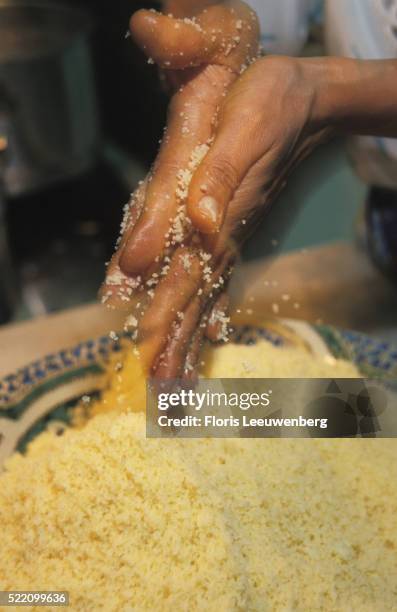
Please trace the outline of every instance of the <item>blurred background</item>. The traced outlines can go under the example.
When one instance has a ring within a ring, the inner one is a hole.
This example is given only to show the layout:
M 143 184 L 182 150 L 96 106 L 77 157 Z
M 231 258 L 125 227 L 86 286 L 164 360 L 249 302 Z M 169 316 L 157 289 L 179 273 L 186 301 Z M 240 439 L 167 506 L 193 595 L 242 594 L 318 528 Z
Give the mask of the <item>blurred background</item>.
M 153 3 L 122 1 L 111 3 L 103 1 L 61 2 L 55 1 L 0 2 L 0 154 L 1 164 L 0 229 L 0 322 L 31 317 L 94 300 L 104 274 L 104 265 L 111 255 L 119 229 L 122 207 L 154 158 L 165 120 L 167 100 L 161 88 L 156 72 L 126 36 L 130 14 L 136 9 Z
M 127 34 L 130 15 L 139 8 L 160 8 L 160 3 L 138 0 L 32 1 L 26 0 L 0 1 L 0 323 L 22 320 L 93 301 L 104 275 L 104 264 L 110 258 L 119 229 L 123 205 L 154 159 L 166 117 L 167 97 L 162 89 L 156 68 L 149 65 Z M 261 260 L 270 254 L 281 254 L 341 240 L 354 241 L 368 251 L 368 202 L 372 200 L 370 184 L 353 165 L 343 142 L 333 142 L 320 150 L 298 170 L 278 204 L 246 247 L 243 257 L 246 261 Z M 263 45 L 267 51 L 319 55 L 324 54 L 326 37 L 323 24 L 323 2 L 304 0 L 303 12 L 298 0 L 298 13 L 289 12 L 281 48 L 273 26 L 275 21 L 262 15 Z M 395 205 L 394 193 L 386 182 L 387 193 Z M 390 254 L 387 246 L 387 261 L 390 268 Z

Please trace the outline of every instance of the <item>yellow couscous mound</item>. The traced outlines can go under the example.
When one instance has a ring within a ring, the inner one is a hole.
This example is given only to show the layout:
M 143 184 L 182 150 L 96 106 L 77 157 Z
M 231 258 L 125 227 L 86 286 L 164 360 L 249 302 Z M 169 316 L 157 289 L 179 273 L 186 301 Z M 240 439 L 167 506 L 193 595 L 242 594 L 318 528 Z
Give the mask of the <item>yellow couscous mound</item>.
M 238 345 L 231 343 L 224 344 L 215 350 L 208 348 L 203 354 L 203 375 L 209 378 L 339 378 L 354 378 L 359 376 L 358 370 L 353 363 L 343 360 L 337 360 L 328 355 L 321 357 L 314 357 L 310 352 L 294 346 L 281 348 L 274 346 L 267 342 L 263 341 L 252 346 Z
M 2 544 L 0 548 L 0 581 L 2 589 L 69 590 L 72 611 L 212 611 L 338 611 L 385 612 L 397 609 L 397 446 L 394 440 L 230 439 L 207 440 L 145 439 L 144 414 L 111 412 L 95 416 L 84 428 L 67 431 L 61 438 L 49 433 L 42 434 L 30 446 L 27 456 L 14 455 L 0 479 L 0 519 L 2 527 Z M 112 385 L 120 385 L 124 377 L 119 373 L 112 377 Z M 110 402 L 115 387 L 104 394 Z

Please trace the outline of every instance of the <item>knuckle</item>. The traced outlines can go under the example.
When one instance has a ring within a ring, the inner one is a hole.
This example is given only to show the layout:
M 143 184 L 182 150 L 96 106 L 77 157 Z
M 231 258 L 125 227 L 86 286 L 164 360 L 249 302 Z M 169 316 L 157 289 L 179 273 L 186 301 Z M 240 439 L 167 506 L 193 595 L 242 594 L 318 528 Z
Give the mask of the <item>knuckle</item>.
M 173 180 L 175 176 L 181 168 L 181 164 L 178 160 L 174 159 L 162 159 L 161 161 L 159 160 L 155 163 L 154 170 L 154 176 L 156 180 L 160 175 L 162 179 L 166 178 L 172 180 Z
M 236 165 L 230 160 L 225 157 L 220 157 L 216 156 L 215 158 L 211 159 L 206 171 L 210 180 L 214 183 L 214 186 L 221 185 L 225 186 L 230 192 L 234 192 L 238 185 L 239 179 L 239 174 Z

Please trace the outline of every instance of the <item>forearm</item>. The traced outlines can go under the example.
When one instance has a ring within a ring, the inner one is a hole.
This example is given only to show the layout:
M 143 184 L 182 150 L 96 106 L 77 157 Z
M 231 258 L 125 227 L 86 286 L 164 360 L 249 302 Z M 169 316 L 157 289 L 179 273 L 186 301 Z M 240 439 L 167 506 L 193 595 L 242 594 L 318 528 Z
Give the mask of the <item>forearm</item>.
M 309 71 L 310 76 L 315 84 L 316 98 L 316 112 L 318 120 L 341 130 L 351 133 L 393 137 L 397 137 L 397 60 L 355 60 L 343 58 L 326 58 L 301 61 L 307 62 L 305 69 Z

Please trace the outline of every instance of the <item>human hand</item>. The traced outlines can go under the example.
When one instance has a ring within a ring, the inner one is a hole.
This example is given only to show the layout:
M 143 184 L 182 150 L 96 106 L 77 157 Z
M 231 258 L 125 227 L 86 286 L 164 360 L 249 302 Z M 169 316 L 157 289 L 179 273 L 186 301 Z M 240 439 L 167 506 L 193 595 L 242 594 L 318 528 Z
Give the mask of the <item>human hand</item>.
M 211 255 L 211 265 L 215 268 L 233 257 L 231 248 L 236 252 L 284 186 L 292 169 L 321 142 L 330 136 L 333 129 L 323 115 L 323 105 L 320 93 L 318 67 L 315 61 L 273 57 L 258 60 L 230 87 L 219 111 L 210 149 L 194 174 L 189 186 L 187 201 L 187 212 L 195 229 L 200 232 L 202 249 Z M 181 363 L 187 354 L 186 366 L 192 372 L 204 332 L 198 313 L 206 313 L 207 319 L 212 306 L 213 296 L 210 283 L 199 304 L 194 296 L 190 296 L 190 306 L 186 313 L 187 321 L 179 327 L 173 342 L 169 344 L 157 371 L 158 375 L 171 376 L 175 369 L 175 363 Z M 223 337 L 226 318 L 224 309 L 218 307 L 210 318 L 212 322 L 210 332 L 213 338 Z M 211 217 L 206 212 L 208 200 L 216 214 Z M 157 312 L 153 303 L 152 315 L 156 318 Z M 205 200 L 204 214 L 201 203 Z M 221 302 L 224 307 L 224 297 Z
M 255 15 L 243 2 L 224 2 L 212 6 L 192 19 L 178 19 L 149 11 L 140 11 L 133 16 L 131 22 L 131 34 L 151 59 L 163 69 L 172 85 L 179 88 L 171 101 L 167 128 L 159 153 L 151 173 L 141 185 L 126 208 L 120 244 L 109 266 L 106 280 L 102 290 L 102 299 L 106 304 L 131 310 L 131 298 L 136 306 L 128 320 L 133 326 L 139 321 L 138 341 L 144 361 L 157 376 L 176 376 L 182 370 L 191 347 L 190 337 L 206 327 L 203 317 L 207 317 L 225 279 L 222 275 L 229 266 L 233 254 L 230 248 L 219 260 L 209 263 L 210 255 L 203 249 L 199 235 L 194 233 L 185 206 L 189 183 L 192 173 L 208 150 L 218 109 L 229 87 L 258 53 L 258 28 Z M 215 309 L 211 328 L 214 334 L 223 324 Z
M 221 261 L 230 261 L 232 245 L 238 249 L 285 185 L 290 172 L 320 143 L 329 138 L 336 128 L 329 119 L 326 109 L 329 101 L 324 93 L 324 66 L 321 60 L 310 60 L 275 57 L 261 58 L 250 66 L 230 88 L 219 110 L 209 151 L 195 172 L 189 186 L 187 201 L 187 212 L 195 229 L 200 232 L 202 248 L 211 255 L 211 263 L 216 267 Z M 189 345 L 187 366 L 192 370 L 203 334 L 200 328 L 181 326 L 179 332 L 185 336 L 182 343 L 178 337 L 169 347 L 165 366 L 158 371 L 167 377 L 179 355 Z M 215 315 L 209 318 L 217 325 L 211 329 L 212 337 L 218 337 L 220 324 L 226 320 L 224 312 L 218 307 Z M 210 289 L 201 300 L 201 312 L 208 312 L 212 305 Z M 208 201 L 215 213 L 212 217 L 207 214 Z M 206 298 L 210 307 L 203 308 Z
M 190 183 L 187 201 L 187 212 L 194 228 L 201 233 L 203 246 L 217 259 L 232 242 L 239 247 L 250 234 L 285 185 L 291 172 L 317 146 L 329 138 L 337 129 L 327 114 L 326 76 L 324 68 L 326 59 L 307 59 L 270 56 L 259 59 L 248 68 L 230 88 L 219 111 L 209 152 L 196 170 Z M 202 201 L 207 205 L 209 200 L 216 213 L 211 219 L 203 210 Z
M 275 57 L 257 59 L 230 88 L 219 110 L 209 151 L 193 175 L 187 198 L 187 212 L 195 229 L 200 232 L 202 245 L 206 253 L 211 253 L 211 263 L 216 266 L 223 261 L 230 261 L 231 248 L 236 252 L 283 188 L 291 171 L 320 143 L 329 138 L 335 129 L 326 117 L 320 84 L 322 72 L 315 61 Z M 185 355 L 181 347 L 189 346 L 186 367 L 192 371 L 198 356 L 204 330 L 192 327 L 183 329 L 184 340 L 170 345 L 162 375 L 168 376 L 180 354 Z M 210 324 L 205 330 L 212 339 L 223 338 L 227 319 L 225 296 L 221 295 L 217 307 L 209 318 Z M 201 304 L 201 311 L 208 313 L 211 308 L 211 290 L 204 297 L 209 305 L 206 310 Z M 208 202 L 215 213 L 212 217 L 207 214 Z

